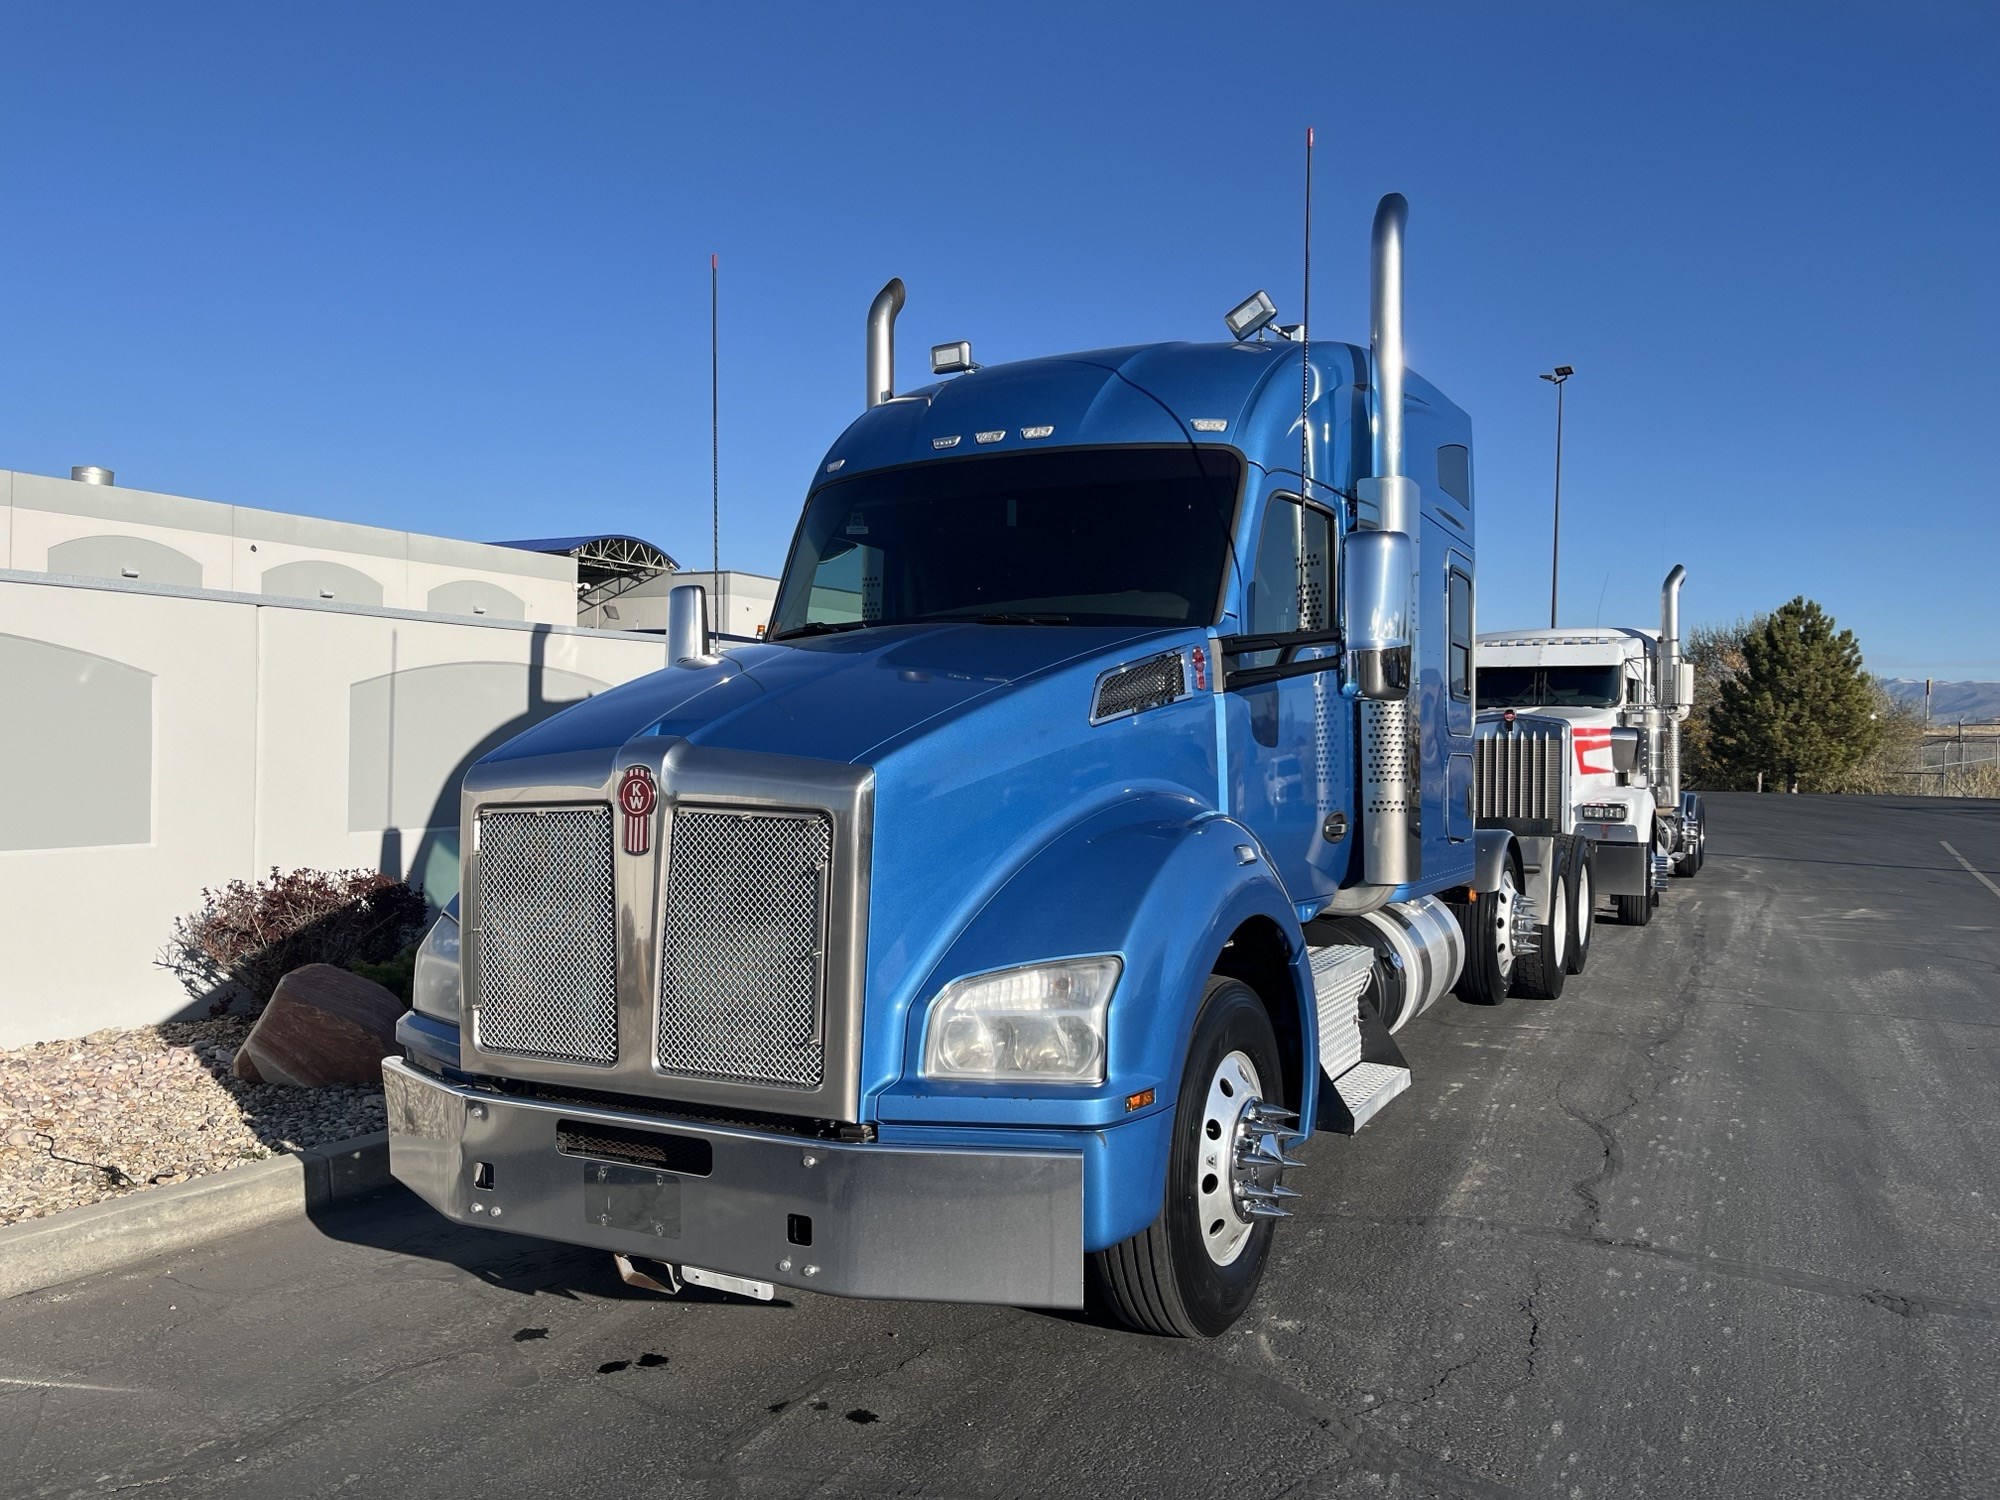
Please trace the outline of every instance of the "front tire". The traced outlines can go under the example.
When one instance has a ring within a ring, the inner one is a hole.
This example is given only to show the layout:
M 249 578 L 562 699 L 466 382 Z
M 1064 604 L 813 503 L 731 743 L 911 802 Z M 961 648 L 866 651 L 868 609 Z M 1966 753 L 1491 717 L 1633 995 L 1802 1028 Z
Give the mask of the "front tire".
M 1594 844 L 1586 838 L 1576 837 L 1572 845 L 1574 853 L 1571 865 L 1572 933 L 1567 971 L 1572 975 L 1581 975 L 1587 963 L 1593 936 L 1597 895 L 1594 872 Z
M 1260 998 L 1242 981 L 1213 975 L 1207 984 L 1179 1090 L 1162 1210 L 1144 1231 L 1092 1257 L 1107 1300 L 1120 1320 L 1140 1331 L 1171 1337 L 1215 1337 L 1231 1326 L 1252 1302 L 1268 1257 L 1274 1219 L 1248 1213 L 1232 1186 L 1239 1135 L 1254 1104 L 1283 1104 L 1283 1077 L 1276 1036 Z
M 1651 921 L 1654 904 L 1654 898 L 1651 892 L 1634 895 L 1618 894 L 1614 900 L 1619 919 L 1623 925 L 1643 927 Z

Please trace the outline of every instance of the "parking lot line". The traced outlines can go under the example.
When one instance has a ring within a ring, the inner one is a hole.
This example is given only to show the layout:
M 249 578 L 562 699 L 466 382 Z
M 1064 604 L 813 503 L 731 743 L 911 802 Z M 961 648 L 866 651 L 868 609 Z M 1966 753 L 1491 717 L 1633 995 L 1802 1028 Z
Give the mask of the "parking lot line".
M 1975 867 L 1947 841 L 1941 839 L 1940 843 L 1962 866 L 1998 898 L 2000 898 L 2000 886 Z

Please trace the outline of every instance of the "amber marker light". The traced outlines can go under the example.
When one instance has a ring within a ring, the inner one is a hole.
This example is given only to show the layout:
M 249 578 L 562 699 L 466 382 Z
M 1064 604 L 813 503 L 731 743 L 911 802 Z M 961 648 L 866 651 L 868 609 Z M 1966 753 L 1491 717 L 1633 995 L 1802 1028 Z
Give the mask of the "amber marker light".
M 1126 1097 L 1125 1106 L 1128 1112 L 1134 1111 L 1146 1107 L 1154 1102 L 1156 1095 L 1155 1088 L 1148 1088 L 1131 1094 Z

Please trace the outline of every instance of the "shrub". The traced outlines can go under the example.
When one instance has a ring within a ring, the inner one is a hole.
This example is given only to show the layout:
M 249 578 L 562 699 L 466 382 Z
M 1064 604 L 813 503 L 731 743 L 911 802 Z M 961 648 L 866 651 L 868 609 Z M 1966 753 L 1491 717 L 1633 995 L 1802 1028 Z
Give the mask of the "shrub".
M 429 913 L 425 898 L 406 884 L 377 871 L 298 869 L 284 874 L 274 867 L 268 879 L 255 882 L 235 880 L 217 890 L 203 889 L 200 909 L 176 922 L 160 963 L 174 972 L 191 995 L 216 1015 L 235 1008 L 254 1015 L 267 1003 L 280 978 L 294 968 L 317 961 L 347 967 L 359 961 L 380 964 L 416 940 Z
M 416 944 L 409 944 L 387 959 L 379 963 L 361 959 L 354 960 L 349 965 L 350 969 L 360 976 L 380 985 L 397 996 L 406 1007 L 412 1003 L 414 964 L 418 949 Z

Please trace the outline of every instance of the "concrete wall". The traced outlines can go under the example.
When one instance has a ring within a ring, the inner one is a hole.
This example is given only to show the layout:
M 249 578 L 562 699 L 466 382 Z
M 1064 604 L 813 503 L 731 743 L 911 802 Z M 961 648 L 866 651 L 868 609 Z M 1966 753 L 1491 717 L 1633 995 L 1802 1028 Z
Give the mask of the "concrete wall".
M 127 581 L 91 581 L 0 571 L 0 1047 L 169 1018 L 190 1010 L 190 997 L 155 960 L 177 917 L 195 909 L 203 887 L 299 866 L 384 868 L 447 896 L 457 881 L 456 779 L 487 748 L 565 705 L 664 665 L 659 637 L 269 598 Z
M 569 625 L 576 623 L 575 560 L 478 543 L 0 469 L 0 568 L 127 580 L 434 612 Z
M 778 579 L 728 569 L 718 575 L 708 572 L 678 572 L 654 578 L 585 613 L 583 622 L 623 630 L 664 630 L 667 622 L 668 595 L 674 587 L 693 583 L 709 590 L 709 608 L 712 627 L 721 633 L 750 638 L 761 637 L 772 615 Z

